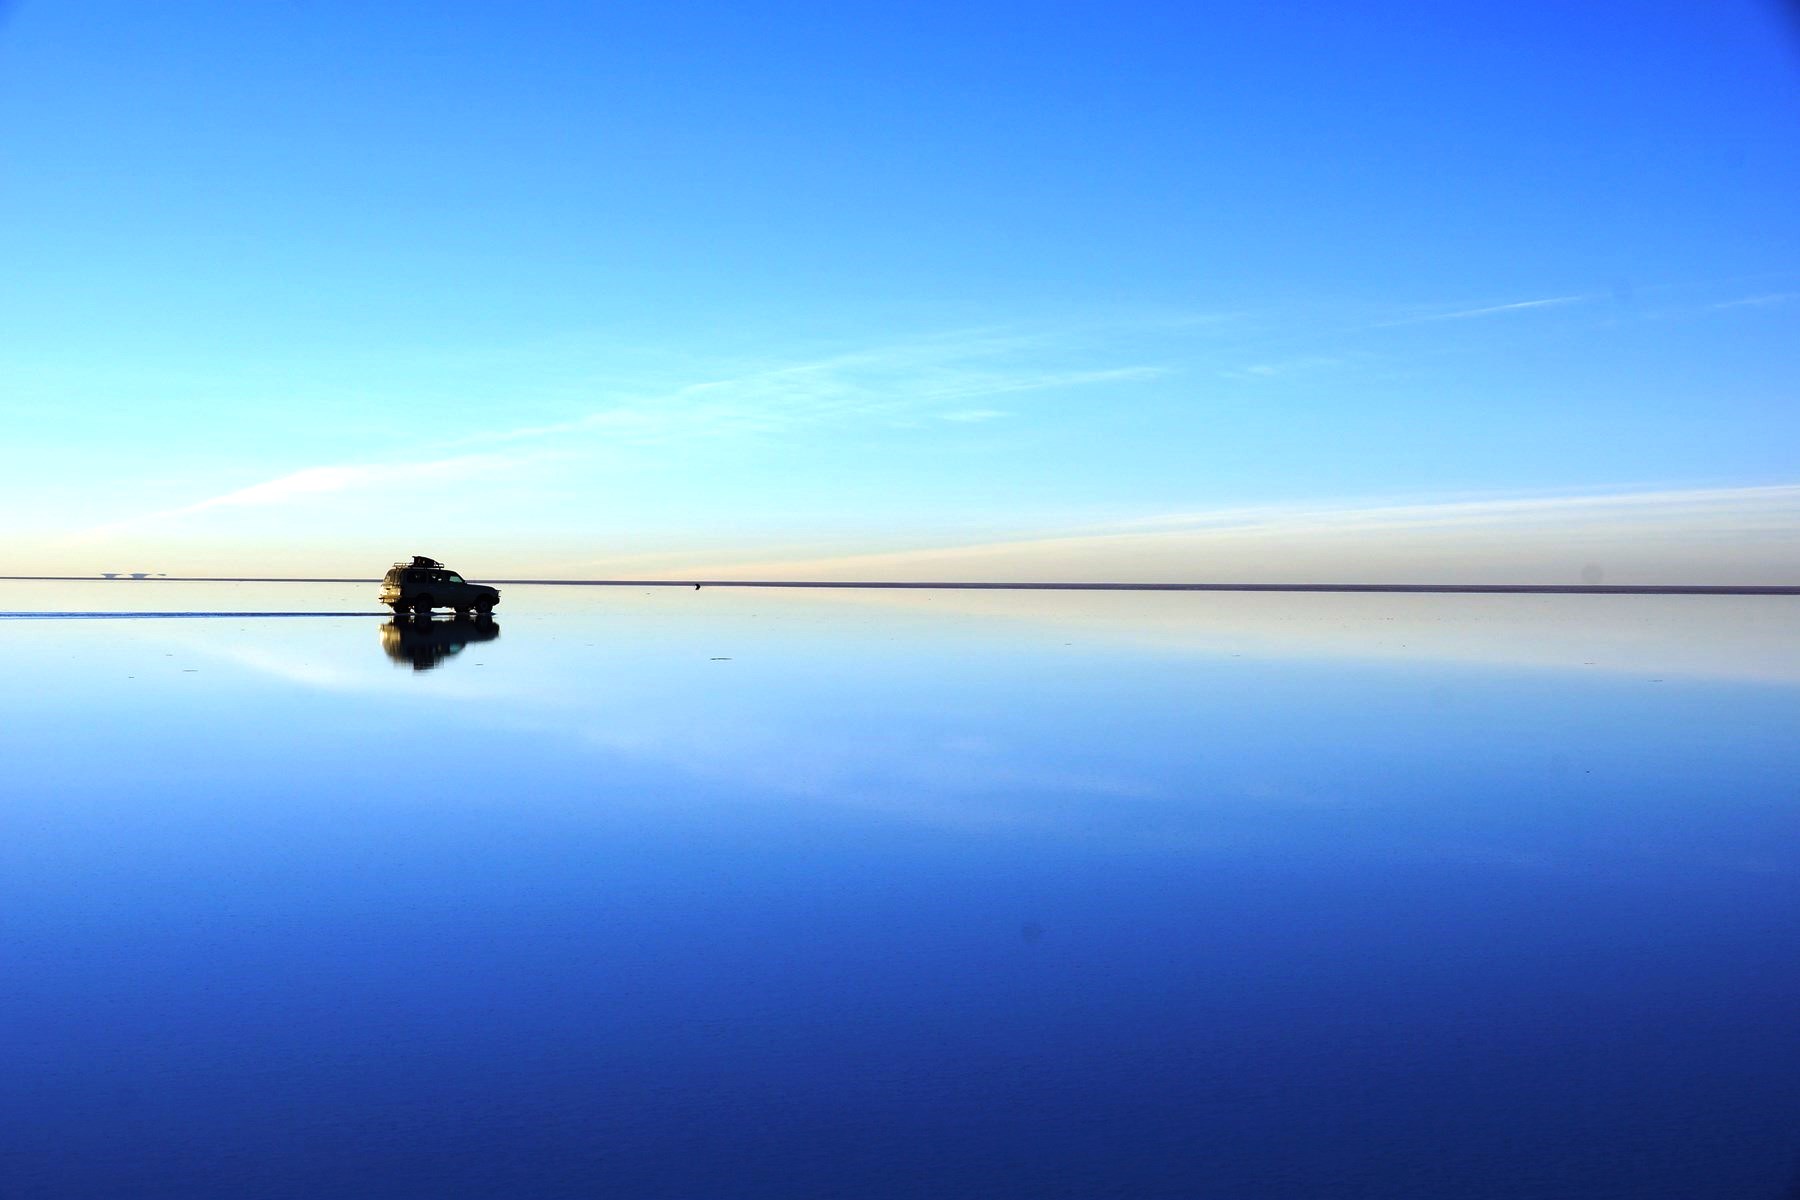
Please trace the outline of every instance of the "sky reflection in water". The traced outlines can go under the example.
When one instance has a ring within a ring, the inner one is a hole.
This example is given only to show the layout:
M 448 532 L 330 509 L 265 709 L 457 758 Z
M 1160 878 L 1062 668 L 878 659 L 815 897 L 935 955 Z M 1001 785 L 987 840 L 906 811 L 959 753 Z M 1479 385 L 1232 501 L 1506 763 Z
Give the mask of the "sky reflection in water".
M 867 596 L 508 589 L 493 631 L 400 630 L 384 618 L 0 621 L 13 686 L 0 699 L 0 1196 L 670 1196 L 1777 1197 L 1800 1150 L 1800 818 L 1796 818 L 1800 606 L 1784 600 L 1571 597 Z M 0 610 L 355 611 L 373 587 L 0 584 Z

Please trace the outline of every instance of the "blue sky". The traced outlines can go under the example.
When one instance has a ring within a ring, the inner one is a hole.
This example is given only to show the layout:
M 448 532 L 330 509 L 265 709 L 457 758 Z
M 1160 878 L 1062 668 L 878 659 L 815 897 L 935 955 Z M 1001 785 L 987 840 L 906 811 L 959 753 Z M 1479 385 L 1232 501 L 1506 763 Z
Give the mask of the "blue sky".
M 434 552 L 475 575 L 657 573 L 729 567 L 903 575 L 1203 578 L 1214 572 L 1564 579 L 1597 562 L 1615 577 L 1800 579 L 1800 23 L 1772 2 L 1317 6 L 1313 4 L 860 6 L 284 3 L 25 3 L 0 16 L 0 492 L 12 529 L 1 570 L 375 571 L 397 554 Z

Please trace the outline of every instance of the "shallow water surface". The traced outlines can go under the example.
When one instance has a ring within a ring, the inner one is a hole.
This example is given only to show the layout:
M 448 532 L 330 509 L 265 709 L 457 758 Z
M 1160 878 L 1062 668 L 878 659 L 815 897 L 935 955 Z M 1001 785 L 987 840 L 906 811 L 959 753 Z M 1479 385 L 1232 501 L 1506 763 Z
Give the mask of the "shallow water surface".
M 373 611 L 373 586 L 0 583 L 0 1001 L 0 1197 L 721 1197 L 1739 1198 L 1791 1196 L 1800 1159 L 1800 603 L 1787 598 L 841 594 L 509 588 L 494 622 L 395 622 Z

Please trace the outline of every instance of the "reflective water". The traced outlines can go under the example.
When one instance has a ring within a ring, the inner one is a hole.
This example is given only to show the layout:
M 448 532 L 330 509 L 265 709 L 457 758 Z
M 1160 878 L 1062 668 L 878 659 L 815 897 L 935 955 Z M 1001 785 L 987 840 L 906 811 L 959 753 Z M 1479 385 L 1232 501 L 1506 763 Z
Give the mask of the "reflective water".
M 1800 1171 L 1800 603 L 1726 598 L 838 595 L 509 588 L 494 623 L 395 624 L 384 615 L 0 621 L 0 1196 L 13 1197 L 1495 1197 L 1787 1197 Z M 361 613 L 373 588 L 149 583 L 0 585 L 4 612 Z

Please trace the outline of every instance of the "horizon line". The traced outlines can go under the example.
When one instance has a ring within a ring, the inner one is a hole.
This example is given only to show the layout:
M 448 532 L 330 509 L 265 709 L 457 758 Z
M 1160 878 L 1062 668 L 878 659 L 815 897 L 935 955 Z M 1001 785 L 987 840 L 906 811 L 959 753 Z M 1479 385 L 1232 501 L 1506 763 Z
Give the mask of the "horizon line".
M 1530 584 L 1435 583 L 1077 582 L 754 580 L 728 579 L 494 579 L 474 581 L 507 586 L 673 587 L 700 589 L 705 587 L 853 589 L 1194 592 L 1394 593 L 1612 595 L 1800 595 L 1800 585 L 1662 584 Z M 0 581 L 43 581 L 133 583 L 190 582 L 378 584 L 380 579 L 372 577 L 230 577 L 147 575 L 141 578 L 94 575 L 0 575 Z

